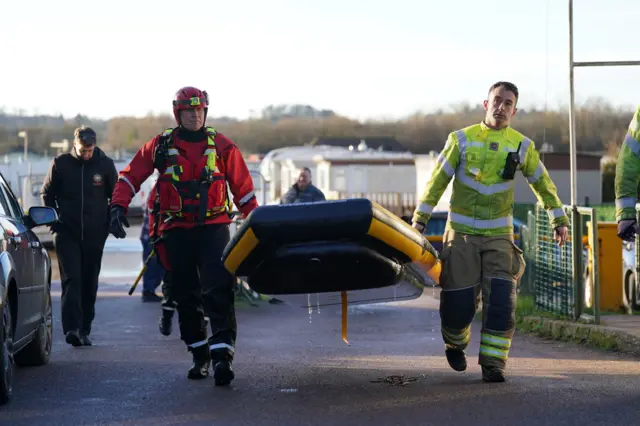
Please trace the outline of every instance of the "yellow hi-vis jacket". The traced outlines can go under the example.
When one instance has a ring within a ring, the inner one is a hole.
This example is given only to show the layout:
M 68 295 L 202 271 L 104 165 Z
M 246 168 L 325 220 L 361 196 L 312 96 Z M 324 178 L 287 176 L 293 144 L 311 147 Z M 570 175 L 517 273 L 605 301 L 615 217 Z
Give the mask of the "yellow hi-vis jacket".
M 505 180 L 502 176 L 508 153 L 517 151 L 520 159 L 519 169 L 527 180 L 535 195 L 547 211 L 553 226 L 568 225 L 569 221 L 564 211 L 562 203 L 557 194 L 557 190 L 540 158 L 533 142 L 515 130 L 509 127 L 499 130 L 493 130 L 482 122 L 454 132 L 450 133 L 444 148 L 438 158 L 438 162 L 428 182 L 413 216 L 413 221 L 426 225 L 434 208 L 451 180 L 455 174 L 447 224 L 447 229 L 471 235 L 492 236 L 513 234 L 513 212 L 515 179 Z
M 637 201 L 638 186 L 640 179 L 640 108 L 639 106 L 631 121 L 620 151 L 616 166 L 615 189 L 616 217 L 617 221 L 636 218 L 635 205 Z

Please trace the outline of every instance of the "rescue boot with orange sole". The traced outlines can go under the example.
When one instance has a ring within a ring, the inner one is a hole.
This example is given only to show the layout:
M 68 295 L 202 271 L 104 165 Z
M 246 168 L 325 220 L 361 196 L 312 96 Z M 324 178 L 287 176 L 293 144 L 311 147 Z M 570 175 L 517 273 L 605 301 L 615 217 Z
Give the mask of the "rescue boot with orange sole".
M 205 345 L 202 345 L 195 348 L 189 348 L 193 355 L 193 363 L 192 367 L 188 370 L 188 378 L 194 380 L 203 379 L 209 376 L 209 369 L 211 361 L 209 348 Z
M 465 371 L 467 367 L 467 363 L 466 356 L 463 350 L 455 349 L 446 349 L 445 354 L 448 362 L 452 369 L 459 372 Z

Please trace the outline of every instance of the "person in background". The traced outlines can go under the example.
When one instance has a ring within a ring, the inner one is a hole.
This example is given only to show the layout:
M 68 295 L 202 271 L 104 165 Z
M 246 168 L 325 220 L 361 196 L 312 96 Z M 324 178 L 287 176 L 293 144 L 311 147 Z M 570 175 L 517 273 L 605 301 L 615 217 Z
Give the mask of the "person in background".
M 147 202 L 146 208 L 144 210 L 146 214 L 143 229 L 141 233 L 141 241 L 145 237 L 146 241 L 147 251 L 143 256 L 145 260 L 149 253 L 155 249 L 154 257 L 150 261 L 156 269 L 156 275 L 152 275 L 156 281 L 152 282 L 156 287 L 162 280 L 162 292 L 163 296 L 161 300 L 162 313 L 158 324 L 161 335 L 169 336 L 172 332 L 172 322 L 177 306 L 176 302 L 171 297 L 171 272 L 163 262 L 162 257 L 167 261 L 166 256 L 161 255 L 163 248 L 157 220 L 156 201 L 158 201 L 157 187 L 154 185 L 150 192 Z
M 147 268 L 142 277 L 143 283 L 141 300 L 144 302 L 159 302 L 163 299 L 154 292 L 161 283 L 166 272 L 160 263 L 157 256 L 153 256 L 147 263 Z M 153 207 L 153 200 L 155 192 L 155 186 L 150 192 L 146 205 L 143 205 L 143 220 L 141 228 L 140 239 L 142 246 L 142 259 L 144 263 L 154 249 L 150 241 L 149 217 L 151 212 L 150 211 Z
M 312 184 L 311 170 L 306 167 L 300 169 L 299 175 L 297 181 L 280 200 L 280 204 L 287 204 L 324 201 L 326 200 L 325 196 L 322 191 Z
M 615 184 L 615 188 L 616 220 L 618 224 L 618 230 L 617 234 L 620 239 L 631 242 L 635 241 L 639 228 L 636 218 L 636 213 L 635 206 L 637 202 L 638 186 L 640 179 L 640 105 L 632 118 L 629 125 L 619 153 L 618 160 L 616 165 Z
M 62 291 L 61 300 L 62 326 L 66 342 L 76 347 L 93 345 L 89 337 L 95 315 L 95 305 L 104 246 L 108 235 L 109 215 L 109 205 L 118 175 L 114 163 L 96 144 L 97 139 L 95 130 L 88 127 L 78 127 L 74 133 L 74 142 L 71 152 L 59 155 L 52 160 L 41 189 L 42 204 L 57 209 L 59 221 L 51 227 L 54 236 L 54 243 L 60 271 Z

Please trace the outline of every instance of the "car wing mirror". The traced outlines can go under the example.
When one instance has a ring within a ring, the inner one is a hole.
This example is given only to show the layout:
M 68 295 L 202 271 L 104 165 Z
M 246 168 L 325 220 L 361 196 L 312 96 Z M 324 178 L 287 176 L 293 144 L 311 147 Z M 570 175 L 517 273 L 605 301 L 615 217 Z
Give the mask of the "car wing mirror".
M 54 208 L 42 206 L 34 206 L 29 208 L 27 218 L 29 228 L 34 228 L 40 226 L 52 224 L 58 221 L 58 216 L 56 211 Z

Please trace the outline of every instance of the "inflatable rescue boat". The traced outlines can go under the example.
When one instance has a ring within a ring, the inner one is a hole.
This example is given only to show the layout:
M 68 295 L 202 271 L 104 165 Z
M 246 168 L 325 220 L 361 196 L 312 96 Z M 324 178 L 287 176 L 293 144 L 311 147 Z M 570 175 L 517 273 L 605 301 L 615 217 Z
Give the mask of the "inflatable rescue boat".
M 342 310 L 342 340 L 348 344 L 347 329 L 348 292 L 357 293 L 361 303 L 380 301 L 381 290 L 400 285 L 409 298 L 417 298 L 423 291 L 407 291 L 407 287 L 416 288 L 414 279 L 410 284 L 408 269 L 421 270 L 437 284 L 439 283 L 440 265 L 437 252 L 425 237 L 403 220 L 370 200 L 357 198 L 337 201 L 260 206 L 251 213 L 237 231 L 223 252 L 224 267 L 235 276 L 246 277 L 246 282 L 251 289 L 264 295 L 299 295 L 324 294 L 325 303 L 332 304 L 326 296 L 339 291 Z M 392 288 L 393 297 L 387 300 L 398 300 L 396 288 Z
M 400 218 L 370 200 L 357 198 L 337 201 L 260 206 L 251 213 L 237 231 L 223 253 L 224 266 L 234 275 L 246 277 L 248 285 L 258 293 L 273 295 L 284 294 L 304 294 L 371 289 L 394 285 L 403 278 L 403 266 L 415 262 L 437 282 L 439 278 L 439 264 L 437 252 L 421 234 Z

